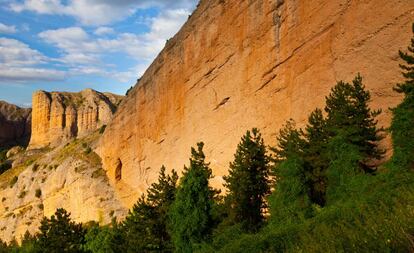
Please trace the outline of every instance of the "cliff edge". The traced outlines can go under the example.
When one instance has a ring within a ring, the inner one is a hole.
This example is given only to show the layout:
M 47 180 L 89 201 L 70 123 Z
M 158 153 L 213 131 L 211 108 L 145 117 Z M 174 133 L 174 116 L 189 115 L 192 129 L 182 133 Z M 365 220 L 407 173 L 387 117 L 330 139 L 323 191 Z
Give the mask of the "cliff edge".
M 253 0 L 249 1 L 227 0 L 203 0 L 177 35 L 168 41 L 165 47 L 121 105 L 100 141 L 97 151 L 101 157 L 109 178 L 118 191 L 125 205 L 130 207 L 150 183 L 154 181 L 162 164 L 168 168 L 181 170 L 188 159 L 191 146 L 200 141 L 206 142 L 205 151 L 215 175 L 213 182 L 216 186 L 221 185 L 223 175 L 227 174 L 228 164 L 243 133 L 254 126 L 262 130 L 266 144 L 274 144 L 276 133 L 287 119 L 292 118 L 302 127 L 311 111 L 323 105 L 325 96 L 338 80 L 351 81 L 359 71 L 364 78 L 364 83 L 372 95 L 371 107 L 385 110 L 379 118 L 380 125 L 387 126 L 390 121 L 389 107 L 395 106 L 401 99 L 391 88 L 401 78 L 398 66 L 398 50 L 405 48 L 410 39 L 410 29 L 414 14 L 414 7 L 411 1 L 383 0 L 352 1 L 348 0 Z M 382 144 L 389 147 L 389 138 Z
M 77 137 L 81 137 L 109 123 L 122 97 L 109 93 L 101 93 L 91 89 L 87 89 L 78 93 L 60 92 L 52 92 L 38 91 L 33 94 L 32 105 L 33 105 L 32 120 L 32 132 L 29 145 L 29 149 L 34 149 L 48 146 L 52 147 Z

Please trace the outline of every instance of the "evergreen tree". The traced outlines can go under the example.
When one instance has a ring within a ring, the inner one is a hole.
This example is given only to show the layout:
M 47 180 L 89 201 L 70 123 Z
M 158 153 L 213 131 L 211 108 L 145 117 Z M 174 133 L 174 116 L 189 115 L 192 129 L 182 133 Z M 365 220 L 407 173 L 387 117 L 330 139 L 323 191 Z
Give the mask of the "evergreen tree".
M 171 221 L 171 232 L 176 252 L 193 252 L 195 244 L 200 243 L 209 236 L 213 225 L 212 213 L 213 201 L 216 191 L 209 186 L 209 180 L 212 176 L 212 172 L 208 164 L 205 160 L 205 156 L 203 152 L 203 148 L 204 144 L 202 142 L 197 144 L 198 148 L 196 151 L 193 147 L 191 150 L 192 155 L 190 159 L 190 167 L 184 167 L 183 176 L 180 181 L 175 200 L 170 213 Z
M 82 248 L 86 251 L 93 253 L 115 253 L 118 251 L 115 251 L 113 247 L 112 242 L 114 235 L 114 231 L 111 227 L 107 226 L 100 227 L 99 224 L 93 224 L 88 230 L 88 231 L 85 236 L 85 241 L 86 241 Z
M 249 130 L 242 138 L 237 148 L 234 160 L 230 165 L 229 176 L 224 177 L 225 185 L 228 189 L 229 193 L 226 197 L 229 216 L 233 223 L 241 223 L 245 230 L 253 231 L 259 228 L 264 218 L 262 211 L 266 206 L 265 197 L 270 193 L 269 176 L 269 160 L 266 154 L 266 148 L 262 137 L 258 129 L 254 128 L 251 132 Z
M 412 126 L 414 125 L 414 35 L 411 40 L 411 44 L 408 48 L 408 52 L 399 51 L 399 54 L 404 63 L 399 65 L 402 70 L 402 74 L 405 79 L 403 83 L 397 84 L 394 90 L 404 95 L 403 101 L 398 106 L 392 110 L 393 117 L 390 129 L 392 137 L 394 152 L 392 159 L 392 163 L 398 167 L 407 170 L 412 169 L 414 165 L 414 130 Z M 414 33 L 414 22 L 412 27 L 413 35 Z
M 320 109 L 315 109 L 308 118 L 308 123 L 305 129 L 306 144 L 304 148 L 304 158 L 306 162 L 306 176 L 310 191 L 309 196 L 312 202 L 321 206 L 325 205 L 326 180 L 326 171 L 329 165 L 329 161 L 326 154 L 326 147 L 329 137 L 326 128 L 326 122 Z
M 298 155 L 299 156 L 303 156 L 303 149 L 305 144 L 305 140 L 303 138 L 303 131 L 296 129 L 296 123 L 291 119 L 286 122 L 284 127 L 280 130 L 278 135 L 276 138 L 278 143 L 276 147 L 271 147 L 271 150 L 275 153 L 274 162 L 286 161 L 289 157 Z
M 70 213 L 63 209 L 60 207 L 50 219 L 46 218 L 46 217 L 41 221 L 40 232 L 38 236 L 37 247 L 41 252 L 55 253 L 68 252 L 74 252 L 72 253 L 82 252 L 81 247 L 85 242 L 84 238 L 87 230 L 83 228 L 81 224 L 78 224 L 70 220 Z
M 331 91 L 329 95 L 326 99 L 326 105 L 325 110 L 327 113 L 327 127 L 330 137 L 334 137 L 340 135 L 344 137 L 352 145 L 357 146 L 362 154 L 360 164 L 365 171 L 372 171 L 369 167 L 369 162 L 374 159 L 380 159 L 385 152 L 378 147 L 378 142 L 383 138 L 380 133 L 384 130 L 376 127 L 377 121 L 375 118 L 382 112 L 379 110 L 373 111 L 369 108 L 368 104 L 371 98 L 369 92 L 365 90 L 365 87 L 362 82 L 362 77 L 358 74 L 351 84 L 340 81 Z
M 311 215 L 311 203 L 308 196 L 309 192 L 306 170 L 305 161 L 303 157 L 304 148 L 306 143 L 301 130 L 296 129 L 295 124 L 293 120 L 289 120 L 284 127 L 280 130 L 277 138 L 279 146 L 271 148 L 276 155 L 274 173 L 276 180 L 275 190 L 269 198 L 271 217 L 271 223 L 282 223 L 297 222 Z
M 404 64 L 400 64 L 400 69 L 401 67 L 403 77 L 405 78 L 405 82 L 397 84 L 394 88 L 394 90 L 405 95 L 405 99 L 409 99 L 407 98 L 413 99 L 414 97 L 414 36 L 411 40 L 411 45 L 407 47 L 408 52 L 404 52 L 400 50 L 399 53 L 400 58 L 406 63 Z M 412 29 L 413 35 L 414 33 L 414 22 L 412 25 Z
M 173 248 L 171 242 L 170 236 L 167 230 L 167 214 L 171 205 L 174 201 L 177 181 L 178 177 L 177 173 L 173 170 L 172 175 L 166 175 L 164 166 L 162 166 L 159 176 L 158 181 L 152 184 L 147 191 L 147 196 L 142 195 L 136 204 L 135 204 L 124 222 L 124 227 L 128 252 L 148 252 L 152 251 L 163 252 L 172 252 Z

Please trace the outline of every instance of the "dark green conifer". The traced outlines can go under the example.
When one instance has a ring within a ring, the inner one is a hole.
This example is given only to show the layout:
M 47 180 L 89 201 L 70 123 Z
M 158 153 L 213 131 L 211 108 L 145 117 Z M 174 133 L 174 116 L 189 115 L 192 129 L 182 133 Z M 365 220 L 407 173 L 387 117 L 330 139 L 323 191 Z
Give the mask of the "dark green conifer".
M 304 148 L 306 144 L 302 131 L 297 129 L 293 120 L 289 120 L 284 127 L 280 130 L 277 138 L 279 146 L 272 148 L 276 155 L 274 173 L 276 180 L 275 189 L 269 198 L 271 217 L 272 223 L 282 223 L 297 222 L 311 215 L 311 203 L 308 196 L 310 191 L 308 184 L 304 155 Z
M 382 158 L 384 151 L 378 147 L 378 143 L 382 138 L 381 133 L 383 129 L 378 129 L 376 117 L 381 113 L 381 110 L 372 111 L 368 105 L 371 98 L 369 91 L 366 91 L 362 81 L 362 77 L 358 74 L 351 84 L 340 81 L 331 91 L 329 95 L 326 99 L 326 105 L 325 110 L 327 114 L 327 127 L 330 137 L 334 137 L 340 135 L 352 145 L 359 147 L 362 159 L 360 162 L 362 168 L 366 171 L 371 171 L 369 165 L 372 160 Z
M 326 171 L 329 165 L 329 161 L 326 152 L 326 147 L 329 137 L 326 128 L 326 122 L 320 109 L 315 109 L 308 118 L 308 123 L 305 129 L 306 144 L 304 150 L 304 155 L 306 170 L 306 176 L 310 191 L 309 196 L 312 202 L 321 206 L 325 205 L 326 180 Z
M 266 148 L 262 137 L 258 129 L 253 128 L 251 132 L 249 131 L 243 136 L 237 148 L 234 160 L 230 165 L 229 176 L 224 177 L 225 185 L 229 192 L 226 198 L 228 209 L 228 213 L 230 218 L 233 223 L 241 223 L 244 229 L 248 231 L 253 231 L 260 227 L 264 218 L 263 211 L 266 206 L 265 197 L 270 193 L 269 176 L 269 159 L 266 153 Z
M 85 241 L 85 237 L 86 231 L 82 226 L 82 224 L 78 224 L 72 221 L 71 222 L 70 214 L 64 208 L 59 208 L 55 213 L 50 219 L 46 218 L 46 217 L 41 221 L 40 232 L 38 236 L 37 248 L 44 252 L 52 253 L 71 252 L 76 253 L 83 252 L 81 248 Z
M 151 251 L 164 252 L 172 252 L 173 249 L 170 236 L 167 230 L 167 214 L 171 205 L 174 201 L 177 181 L 178 177 L 177 173 L 173 170 L 172 175 L 168 175 L 165 173 L 166 167 L 162 166 L 159 176 L 158 181 L 152 184 L 147 191 L 147 196 L 142 195 L 129 213 L 124 222 L 125 238 L 128 250 L 128 252 L 147 252 Z
M 403 101 L 395 108 L 392 109 L 393 118 L 390 129 L 392 137 L 394 152 L 392 159 L 392 163 L 397 167 L 406 170 L 412 169 L 414 166 L 414 130 L 412 126 L 414 125 L 414 35 L 413 37 L 406 53 L 399 51 L 400 56 L 404 63 L 399 65 L 402 70 L 402 74 L 405 79 L 403 83 L 400 83 L 393 89 L 404 95 Z M 413 23 L 412 28 L 414 34 L 414 25 Z
M 212 176 L 212 172 L 208 164 L 205 160 L 203 149 L 204 144 L 202 142 L 197 144 L 197 150 L 193 148 L 191 150 L 190 167 L 184 167 L 183 176 L 180 181 L 175 200 L 170 213 L 171 221 L 171 228 L 172 236 L 176 252 L 193 252 L 195 244 L 200 243 L 208 237 L 213 226 L 212 209 L 214 196 L 217 192 L 209 186 L 209 180 Z

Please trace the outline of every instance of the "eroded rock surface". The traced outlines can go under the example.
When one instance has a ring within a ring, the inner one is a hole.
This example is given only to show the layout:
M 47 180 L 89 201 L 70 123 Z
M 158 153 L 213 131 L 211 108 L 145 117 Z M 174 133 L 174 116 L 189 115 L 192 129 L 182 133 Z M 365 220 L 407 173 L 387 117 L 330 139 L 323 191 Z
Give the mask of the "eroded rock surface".
M 170 169 L 181 170 L 188 159 L 191 147 L 198 141 L 205 141 L 205 151 L 215 175 L 214 184 L 220 185 L 240 138 L 248 128 L 257 127 L 262 130 L 267 144 L 274 144 L 276 133 L 287 119 L 292 118 L 302 127 L 309 113 L 317 107 L 323 106 L 325 97 L 338 80 L 351 81 L 359 71 L 364 78 L 364 82 L 372 95 L 372 108 L 382 108 L 384 112 L 379 119 L 381 125 L 387 126 L 390 121 L 389 107 L 395 106 L 401 99 L 391 88 L 401 77 L 398 67 L 398 50 L 407 48 L 411 35 L 411 23 L 414 19 L 414 6 L 411 0 L 369 0 L 363 1 L 341 0 L 252 0 L 248 1 L 230 0 L 202 0 L 198 7 L 178 34 L 167 42 L 166 46 L 121 105 L 107 129 L 98 148 L 105 170 L 121 196 L 126 206 L 131 206 L 150 183 L 156 179 L 159 168 L 164 164 Z M 388 139 L 383 145 L 389 145 Z
M 27 145 L 30 138 L 31 126 L 31 109 L 25 108 L 21 108 L 15 105 L 10 104 L 4 101 L 0 101 L 0 146 L 7 146 L 19 144 L 23 145 Z
M 32 132 L 30 140 L 29 149 L 41 148 L 48 146 L 52 147 L 79 136 L 81 137 L 109 123 L 122 97 L 109 93 L 101 93 L 90 89 L 86 89 L 78 93 L 58 92 L 51 92 L 39 91 L 34 93 L 32 103 L 33 107 L 32 120 Z

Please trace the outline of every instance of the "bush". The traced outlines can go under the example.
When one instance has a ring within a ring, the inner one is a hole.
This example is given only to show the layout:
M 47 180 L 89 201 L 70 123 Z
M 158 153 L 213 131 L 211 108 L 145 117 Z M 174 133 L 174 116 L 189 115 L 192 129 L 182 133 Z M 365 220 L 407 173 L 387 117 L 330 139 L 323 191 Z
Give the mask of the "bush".
M 39 189 L 36 189 L 35 193 L 35 197 L 40 198 L 42 194 L 41 189 L 37 188 Z
M 18 181 L 18 177 L 16 176 L 14 176 L 11 180 L 9 184 L 11 189 L 12 187 L 13 189 L 13 187 L 16 183 Z
M 34 172 L 38 171 L 39 167 L 40 166 L 36 163 L 35 163 L 32 168 L 33 173 Z
M 27 192 L 23 190 L 23 192 L 22 190 L 18 196 L 18 198 L 22 199 L 23 198 L 25 197 Z
M 107 126 L 108 125 L 104 125 L 100 127 L 99 132 L 101 134 L 103 134 L 104 133 Z
M 92 151 L 93 150 L 89 147 L 88 146 L 84 152 L 86 154 L 90 154 Z

